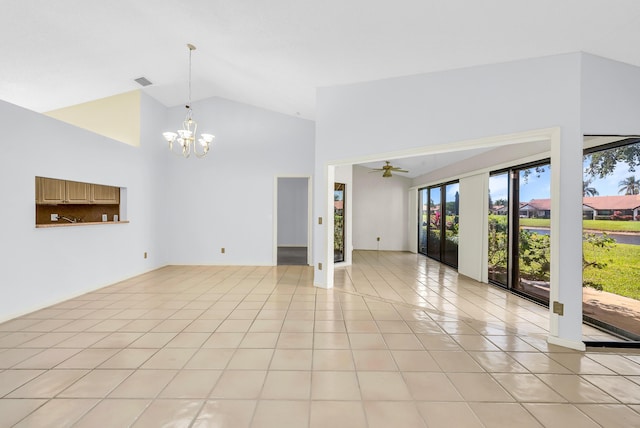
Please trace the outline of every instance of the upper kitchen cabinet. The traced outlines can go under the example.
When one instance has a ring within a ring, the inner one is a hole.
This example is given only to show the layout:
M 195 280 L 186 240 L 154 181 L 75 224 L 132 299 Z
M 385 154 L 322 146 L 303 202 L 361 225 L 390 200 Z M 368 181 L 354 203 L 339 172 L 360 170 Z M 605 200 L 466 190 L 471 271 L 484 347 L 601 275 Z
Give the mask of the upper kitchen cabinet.
M 36 177 L 36 204 L 60 204 L 65 202 L 66 196 L 66 181 L 62 180 L 39 177 Z
M 91 204 L 91 185 L 88 183 L 80 183 L 76 181 L 59 180 L 54 178 L 36 177 L 36 204 Z
M 92 184 L 91 187 L 91 199 L 92 203 L 99 204 L 119 204 L 120 200 L 120 188 L 111 186 Z
M 97 204 L 101 205 L 114 204 L 119 204 L 120 200 L 120 188 L 118 187 L 63 180 L 41 177 L 36 177 L 36 203 L 43 205 L 76 204 Z
M 87 204 L 92 203 L 91 198 L 91 185 L 87 183 L 78 182 L 70 181 L 66 181 L 66 198 L 65 203 L 72 204 Z
M 91 184 L 85 183 L 48 178 L 40 177 L 36 177 L 36 204 L 91 204 Z

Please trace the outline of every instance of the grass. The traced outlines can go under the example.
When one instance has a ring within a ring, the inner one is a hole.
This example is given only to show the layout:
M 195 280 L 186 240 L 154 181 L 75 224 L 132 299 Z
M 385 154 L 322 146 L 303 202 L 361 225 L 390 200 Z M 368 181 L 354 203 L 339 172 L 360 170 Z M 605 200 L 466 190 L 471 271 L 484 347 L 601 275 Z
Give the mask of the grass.
M 601 220 L 583 220 L 583 229 L 588 230 L 596 230 L 616 232 L 616 231 L 623 232 L 636 232 L 640 233 L 640 221 L 623 221 Z M 522 218 L 519 221 L 520 226 L 531 227 L 550 227 L 550 219 Z
M 640 232 L 640 221 L 623 221 L 601 220 L 583 220 L 583 229 L 593 230 L 612 231 L 619 231 Z
M 520 218 L 519 220 L 519 224 L 522 228 L 522 226 L 531 227 L 546 227 L 546 228 L 550 227 L 550 219 L 530 218 Z
M 613 293 L 635 299 L 640 301 L 640 245 L 622 244 L 617 244 L 607 252 L 600 252 L 597 260 L 608 264 L 604 269 L 587 268 L 583 274 L 583 279 L 599 283 L 603 286 L 604 291 Z M 593 260 L 593 255 L 590 246 L 584 244 L 585 257 L 589 260 Z

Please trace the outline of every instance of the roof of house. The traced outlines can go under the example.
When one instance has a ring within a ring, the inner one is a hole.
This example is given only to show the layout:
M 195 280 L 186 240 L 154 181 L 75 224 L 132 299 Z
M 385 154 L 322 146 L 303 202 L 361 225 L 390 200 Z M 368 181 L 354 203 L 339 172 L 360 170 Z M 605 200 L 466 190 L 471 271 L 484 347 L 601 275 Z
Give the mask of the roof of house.
M 583 197 L 583 204 L 595 210 L 632 210 L 640 207 L 640 195 L 620 195 L 616 196 L 605 196 Z M 538 210 L 551 210 L 551 199 L 533 199 L 530 201 L 519 204 L 521 209 L 526 209 L 526 205 Z
M 533 199 L 528 202 L 524 203 L 521 203 L 521 209 L 528 205 L 535 209 L 542 211 L 545 210 L 550 210 L 551 208 L 551 199 Z
M 583 200 L 583 204 L 596 210 L 631 210 L 640 207 L 640 195 L 621 195 L 619 196 L 606 196 L 584 197 Z

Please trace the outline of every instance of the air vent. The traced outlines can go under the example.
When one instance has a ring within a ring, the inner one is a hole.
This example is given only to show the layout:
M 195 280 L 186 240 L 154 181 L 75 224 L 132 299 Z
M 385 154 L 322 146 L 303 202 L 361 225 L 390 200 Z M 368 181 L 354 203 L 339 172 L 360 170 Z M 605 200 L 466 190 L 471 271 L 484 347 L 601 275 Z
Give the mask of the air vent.
M 145 77 L 140 77 L 136 79 L 133 80 L 139 84 L 144 87 L 151 85 L 152 85 L 152 82 L 150 81 Z

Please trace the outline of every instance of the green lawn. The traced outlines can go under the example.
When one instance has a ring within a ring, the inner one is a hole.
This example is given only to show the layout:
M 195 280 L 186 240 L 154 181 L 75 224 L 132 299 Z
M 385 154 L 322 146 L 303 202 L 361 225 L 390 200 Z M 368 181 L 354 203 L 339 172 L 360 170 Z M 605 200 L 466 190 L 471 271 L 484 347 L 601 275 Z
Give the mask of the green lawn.
M 550 219 L 527 218 L 526 218 L 520 218 L 519 221 L 520 226 L 531 227 L 550 227 Z
M 583 220 L 583 229 L 588 230 L 617 231 L 640 232 L 640 221 L 623 221 L 601 220 Z M 521 218 L 519 221 L 520 226 L 531 227 L 550 227 L 550 219 Z
M 601 284 L 606 291 L 638 300 L 640 300 L 640 245 L 622 244 L 618 244 L 609 251 L 601 254 L 596 260 L 606 262 L 607 266 L 603 269 L 587 268 L 584 272 L 583 279 L 592 281 Z M 589 260 L 593 260 L 590 247 L 585 242 L 584 247 L 585 257 Z
M 612 231 L 621 231 L 640 232 L 640 221 L 623 221 L 601 220 L 583 220 L 583 229 L 593 230 Z

